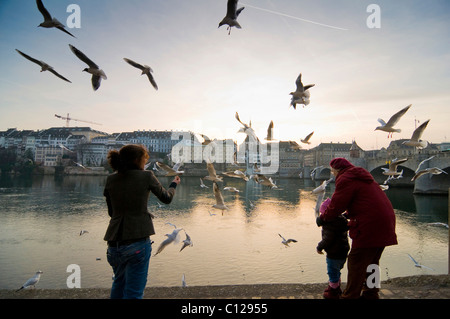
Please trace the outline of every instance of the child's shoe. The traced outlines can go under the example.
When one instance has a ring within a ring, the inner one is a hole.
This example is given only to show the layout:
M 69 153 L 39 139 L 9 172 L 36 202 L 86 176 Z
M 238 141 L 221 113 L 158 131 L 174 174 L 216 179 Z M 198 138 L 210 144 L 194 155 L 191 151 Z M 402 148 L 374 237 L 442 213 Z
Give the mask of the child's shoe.
M 329 284 L 328 287 L 324 290 L 323 297 L 326 299 L 339 299 L 342 293 L 340 286 L 337 286 L 337 288 L 332 288 Z

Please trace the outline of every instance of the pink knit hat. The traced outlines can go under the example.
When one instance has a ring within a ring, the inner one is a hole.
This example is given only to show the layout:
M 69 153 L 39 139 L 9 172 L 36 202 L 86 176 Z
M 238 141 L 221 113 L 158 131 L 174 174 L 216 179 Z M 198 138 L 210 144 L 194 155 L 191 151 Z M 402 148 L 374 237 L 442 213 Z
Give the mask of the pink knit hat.
M 344 158 L 335 158 L 330 162 L 330 166 L 335 169 L 339 169 L 337 170 L 348 168 L 346 167 L 351 167 L 355 166 L 346 159 Z

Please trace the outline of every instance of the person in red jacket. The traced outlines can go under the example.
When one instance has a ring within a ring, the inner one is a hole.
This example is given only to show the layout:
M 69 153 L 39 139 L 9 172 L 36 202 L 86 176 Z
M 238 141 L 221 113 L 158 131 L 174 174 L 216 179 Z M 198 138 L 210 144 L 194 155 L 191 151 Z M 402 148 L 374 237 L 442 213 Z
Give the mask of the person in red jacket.
M 322 221 L 326 222 L 335 219 L 346 211 L 349 222 L 349 236 L 352 240 L 351 249 L 347 261 L 348 274 L 346 287 L 341 297 L 345 299 L 361 298 L 378 298 L 378 287 L 371 285 L 366 285 L 369 265 L 379 265 L 379 261 L 386 246 L 398 244 L 395 229 L 396 217 L 391 202 L 368 171 L 361 167 L 355 166 L 344 158 L 335 158 L 330 163 L 331 171 L 335 178 L 335 190 L 329 203 L 317 220 L 318 226 Z

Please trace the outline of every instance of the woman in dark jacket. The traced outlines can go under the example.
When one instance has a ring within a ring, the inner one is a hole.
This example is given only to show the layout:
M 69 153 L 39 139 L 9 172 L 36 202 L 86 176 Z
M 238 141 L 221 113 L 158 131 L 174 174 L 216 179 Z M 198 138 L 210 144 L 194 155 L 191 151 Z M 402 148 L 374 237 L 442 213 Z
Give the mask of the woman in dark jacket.
M 111 291 L 111 298 L 134 298 L 141 299 L 147 280 L 149 261 L 152 248 L 149 236 L 155 234 L 152 217 L 147 208 L 150 191 L 162 202 L 168 204 L 172 201 L 176 187 L 181 180 L 177 175 L 167 190 L 162 186 L 152 171 L 145 171 L 144 167 L 149 157 L 147 151 L 143 146 L 130 144 L 122 147 L 119 151 L 113 150 L 109 152 L 108 157 L 109 164 L 116 172 L 108 176 L 105 187 L 104 192 L 108 209 L 108 213 L 111 218 L 104 239 L 108 243 L 107 258 L 114 271 L 114 280 Z
M 335 158 L 330 162 L 331 170 L 336 177 L 335 191 L 327 208 L 319 217 L 319 221 L 329 221 L 335 219 L 346 210 L 349 221 L 349 235 L 352 240 L 352 244 L 347 263 L 348 271 L 347 285 L 341 298 L 357 298 L 361 297 L 372 298 L 378 298 L 378 287 L 366 287 L 367 267 L 371 265 L 378 265 L 385 246 L 396 245 L 397 241 L 395 230 L 395 214 L 390 201 L 368 171 L 360 167 L 356 167 L 344 158 Z

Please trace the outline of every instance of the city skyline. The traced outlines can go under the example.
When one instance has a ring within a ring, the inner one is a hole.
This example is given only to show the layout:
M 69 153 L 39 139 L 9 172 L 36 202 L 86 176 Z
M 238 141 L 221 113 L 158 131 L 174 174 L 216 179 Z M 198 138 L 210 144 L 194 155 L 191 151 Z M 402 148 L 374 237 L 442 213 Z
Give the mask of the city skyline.
M 447 132 L 450 76 L 449 55 L 447 36 L 450 29 L 450 3 L 440 0 L 426 5 L 419 1 L 314 1 L 239 1 L 238 6 L 245 7 L 238 19 L 243 29 L 232 28 L 230 36 L 225 27 L 217 28 L 226 11 L 226 0 L 185 2 L 177 0 L 159 1 L 66 1 L 44 0 L 44 5 L 76 38 L 55 29 L 37 28 L 43 19 L 34 1 L 6 0 L 0 4 L 0 23 L 3 31 L 0 52 L 3 64 L 0 91 L 0 132 L 12 127 L 22 130 L 64 126 L 64 121 L 53 114 L 99 123 L 103 125 L 83 125 L 109 134 L 139 130 L 181 130 L 204 134 L 213 139 L 231 138 L 240 143 L 246 135 L 237 132 L 241 126 L 234 117 L 237 111 L 244 124 L 251 122 L 260 140 L 264 139 L 270 120 L 274 121 L 274 139 L 298 142 L 313 130 L 312 145 L 301 145 L 307 150 L 323 143 L 351 143 L 354 139 L 361 148 L 368 150 L 386 148 L 392 140 L 410 138 L 416 126 L 430 119 L 422 138 L 435 144 L 448 141 Z M 96 92 L 91 88 L 90 75 L 81 70 L 87 66 L 70 51 L 69 44 L 78 48 L 99 65 L 108 76 Z M 311 103 L 304 107 L 298 104 L 295 110 L 290 106 L 290 92 L 295 90 L 295 81 L 301 72 L 304 84 L 316 84 L 311 90 Z M 380 117 L 385 120 L 409 104 L 413 105 L 396 126 L 403 131 L 388 139 L 385 132 L 375 131 Z M 65 82 L 20 56 L 15 49 L 48 63 L 73 83 Z M 151 66 L 158 90 L 154 88 L 140 71 L 124 62 L 123 57 Z M 80 28 L 69 28 L 66 19 L 73 13 L 66 10 L 72 2 L 80 7 Z M 373 2 L 379 6 L 380 28 L 370 28 L 368 21 L 372 13 L 368 8 Z

